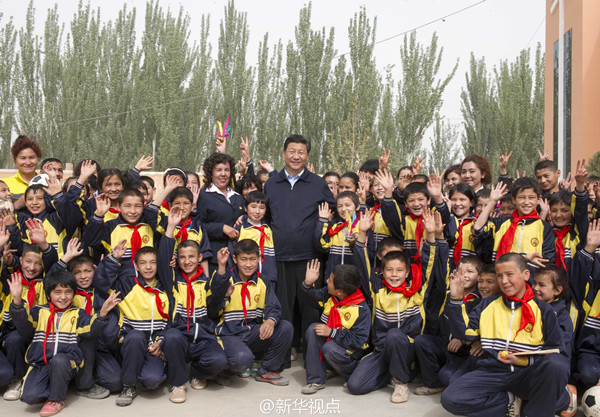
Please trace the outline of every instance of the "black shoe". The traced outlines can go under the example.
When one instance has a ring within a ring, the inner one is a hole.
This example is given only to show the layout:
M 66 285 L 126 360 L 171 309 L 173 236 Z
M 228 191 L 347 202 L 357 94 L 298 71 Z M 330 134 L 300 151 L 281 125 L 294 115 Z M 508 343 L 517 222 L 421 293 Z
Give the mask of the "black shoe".
M 123 390 L 121 392 L 117 398 L 116 401 L 116 405 L 121 406 L 126 406 L 130 405 L 133 401 L 133 400 L 137 395 L 137 394 L 135 386 L 124 386 Z

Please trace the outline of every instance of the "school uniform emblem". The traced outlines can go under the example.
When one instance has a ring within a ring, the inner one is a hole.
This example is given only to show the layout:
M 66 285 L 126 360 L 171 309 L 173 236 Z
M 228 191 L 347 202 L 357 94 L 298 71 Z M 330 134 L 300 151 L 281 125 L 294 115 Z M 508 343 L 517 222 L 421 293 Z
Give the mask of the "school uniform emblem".
M 344 319 L 347 321 L 349 321 L 351 317 L 351 314 L 348 312 L 344 314 Z
M 539 244 L 539 239 L 537 238 L 532 238 L 530 242 L 533 247 L 537 247 Z
M 260 294 L 256 294 L 254 297 L 254 301 L 258 303 L 258 302 L 260 298 Z
M 142 239 L 142 241 L 145 245 L 146 244 L 149 242 L 150 238 L 148 235 L 144 235 Z
M 474 237 L 475 236 L 471 235 L 470 234 L 469 239 L 470 242 L 474 242 Z
M 527 333 L 531 333 L 533 329 L 533 327 L 531 323 L 528 323 L 524 329 L 524 331 L 529 332 Z

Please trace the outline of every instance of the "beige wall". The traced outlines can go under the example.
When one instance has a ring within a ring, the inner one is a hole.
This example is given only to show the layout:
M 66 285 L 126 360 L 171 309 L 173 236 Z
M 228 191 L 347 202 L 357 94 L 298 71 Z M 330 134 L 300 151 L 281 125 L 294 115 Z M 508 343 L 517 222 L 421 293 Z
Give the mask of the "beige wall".
M 564 28 L 565 32 L 572 30 L 572 86 L 571 107 L 572 111 L 571 122 L 571 169 L 575 170 L 577 159 L 589 158 L 600 149 L 600 26 L 599 22 L 600 14 L 600 0 L 563 0 L 564 4 Z M 553 154 L 553 124 L 554 44 L 558 39 L 559 16 L 558 5 L 553 15 L 549 11 L 554 0 L 546 0 L 545 91 L 545 152 Z

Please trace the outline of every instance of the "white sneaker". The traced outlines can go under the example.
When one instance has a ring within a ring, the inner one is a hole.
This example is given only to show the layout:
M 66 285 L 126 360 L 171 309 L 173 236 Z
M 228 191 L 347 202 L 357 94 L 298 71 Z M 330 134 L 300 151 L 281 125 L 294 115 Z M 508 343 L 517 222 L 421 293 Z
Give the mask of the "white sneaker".
M 507 407 L 507 411 L 506 416 L 509 417 L 520 417 L 521 406 L 522 404 L 522 399 L 516 396 L 511 392 L 508 392 L 509 401 Z
M 6 390 L 3 395 L 3 399 L 9 401 L 14 401 L 19 400 L 21 394 L 21 390 L 23 382 L 23 379 L 13 379 L 9 384 Z
M 409 396 L 409 391 L 407 383 L 402 383 L 394 380 L 394 390 L 392 394 L 390 399 L 392 403 L 402 403 L 407 401 Z
M 185 385 L 181 385 L 183 386 L 173 386 L 170 393 L 169 400 L 174 403 L 182 403 L 186 401 L 186 392 Z
M 207 385 L 207 381 L 205 380 L 201 380 L 197 378 L 192 378 L 190 383 L 191 387 L 195 390 L 201 390 L 205 389 Z

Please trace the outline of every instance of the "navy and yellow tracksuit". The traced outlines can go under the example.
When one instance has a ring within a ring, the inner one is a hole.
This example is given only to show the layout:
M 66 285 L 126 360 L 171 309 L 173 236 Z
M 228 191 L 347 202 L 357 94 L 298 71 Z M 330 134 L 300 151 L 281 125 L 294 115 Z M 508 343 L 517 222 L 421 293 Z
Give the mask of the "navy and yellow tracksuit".
M 568 271 L 571 265 L 574 254 L 585 246 L 588 227 L 589 224 L 587 214 L 587 204 L 589 197 L 586 191 L 580 193 L 575 190 L 571 197 L 571 209 L 572 221 L 567 225 L 568 231 L 561 241 L 564 248 L 564 265 Z M 558 227 L 552 227 L 555 234 L 555 246 L 557 246 L 557 238 L 556 233 L 561 233 Z M 557 250 L 557 266 L 561 260 L 558 259 L 559 255 Z
M 307 288 L 303 281 L 300 286 L 300 300 L 321 310 L 321 323 L 327 324 L 332 307 L 338 309 L 342 327 L 331 331 L 329 338 L 316 335 L 314 328 L 319 323 L 314 323 L 308 327 L 305 334 L 307 349 L 305 356 L 305 361 L 307 384 L 315 383 L 322 384 L 326 382 L 326 370 L 328 366 L 332 368 L 344 378 L 349 378 L 367 349 L 371 324 L 371 313 L 366 300 L 358 304 L 343 305 L 336 308 L 326 286 L 318 289 L 313 286 Z
M 422 251 L 422 281 L 419 289 L 409 297 L 400 292 L 393 292 L 383 284 L 382 274 L 370 275 L 371 270 L 364 245 L 359 242 L 356 243 L 356 255 L 361 267 L 360 271 L 364 287 L 368 288 L 373 301 L 372 324 L 371 334 L 374 351 L 362 359 L 348 381 L 348 390 L 353 394 L 364 394 L 385 386 L 392 377 L 402 383 L 408 383 L 411 378 L 411 366 L 414 360 L 414 339 L 422 333 L 426 317 L 425 301 L 428 297 L 434 275 L 442 271 L 441 264 L 446 261 L 438 256 L 438 247 L 445 245 L 447 255 L 447 242 L 440 240 L 433 244 L 425 241 Z M 407 279 L 409 289 L 413 281 L 412 272 Z
M 26 304 L 16 308 L 11 302 L 10 312 L 18 330 L 25 339 L 33 338 L 27 351 L 26 358 L 29 368 L 25 377 L 20 400 L 32 405 L 46 401 L 65 401 L 69 382 L 83 365 L 84 358 L 78 343 L 78 339 L 95 338 L 102 332 L 106 321 L 95 315 L 91 316 L 82 309 L 74 306 L 69 307 L 63 312 L 52 313 L 49 304 L 37 305 L 30 309 Z
M 358 235 L 360 219 L 354 219 L 348 226 L 344 227 L 342 221 L 331 224 L 327 218 L 319 218 L 316 225 L 314 237 L 315 247 L 320 248 L 329 254 L 325 270 L 325 279 L 328 280 L 336 265 L 342 264 L 358 266 L 355 261 L 351 245 L 347 241 L 347 235 L 350 234 Z M 369 254 L 371 258 L 375 256 L 375 249 L 373 233 L 370 230 L 367 235 L 367 242 Z
M 540 219 L 524 219 L 517 225 L 512 246 L 509 251 L 524 255 L 534 253 L 538 253 L 551 264 L 555 264 L 556 254 L 554 233 L 551 225 Z M 511 225 L 512 221 L 512 217 L 492 217 L 482 229 L 473 231 L 474 237 L 483 239 L 493 238 L 494 242 L 492 260 L 495 261 L 497 252 L 502 238 Z M 533 274 L 539 267 L 532 263 L 528 263 L 528 267 Z
M 255 241 L 261 249 L 261 253 L 258 270 L 262 279 L 268 284 L 275 284 L 277 281 L 277 266 L 275 258 L 275 253 L 273 233 L 269 225 L 263 220 L 260 225 L 251 224 L 246 214 L 242 219 L 242 223 L 234 227 L 239 233 L 237 241 L 248 239 Z M 235 242 L 230 240 L 228 246 L 231 254 L 234 253 Z M 231 256 L 228 263 L 229 270 L 235 266 Z M 261 247 L 261 240 L 263 243 Z
M 454 214 L 451 214 L 449 223 L 445 227 L 444 233 L 447 238 L 450 247 L 449 262 L 450 272 L 457 268 L 454 258 L 454 252 L 459 236 L 459 231 L 462 224 L 462 245 L 460 253 L 457 258 L 458 260 L 464 256 L 481 256 L 480 248 L 476 247 L 475 242 L 475 237 L 472 232 L 472 228 L 476 218 L 473 216 L 469 216 L 463 219 L 456 218 Z
M 509 399 L 507 392 L 511 392 L 515 395 L 527 401 L 522 410 L 522 415 L 535 416 L 547 416 L 554 415 L 556 410 L 564 410 L 568 405 L 568 396 L 563 396 L 569 373 L 569 361 L 565 354 L 563 335 L 554 311 L 550 305 L 534 298 L 526 302 L 531 308 L 535 321 L 519 331 L 522 312 L 521 303 L 507 299 L 504 295 L 485 298 L 468 315 L 463 300 L 448 299 L 445 310 L 453 334 L 464 340 L 481 340 L 483 355 L 478 362 L 478 369 L 468 373 L 452 382 L 442 394 L 441 403 L 447 411 L 457 415 L 496 416 L 502 415 L 506 412 Z M 505 350 L 511 352 L 534 352 L 540 349 L 560 349 L 561 353 L 528 357 L 527 366 L 507 365 L 497 359 L 499 353 Z M 560 402 L 559 399 L 566 399 L 567 403 Z
M 381 212 L 383 220 L 388 227 L 393 236 L 403 242 L 404 249 L 409 255 L 413 263 L 417 256 L 419 249 L 415 240 L 416 236 L 417 220 L 412 218 L 407 214 L 408 210 L 398 205 L 396 201 L 392 198 L 384 198 L 381 204 Z M 440 212 L 444 224 L 449 224 L 450 218 L 450 212 L 445 202 L 435 206 L 435 210 Z M 426 241 L 427 232 L 423 231 L 423 240 Z
M 221 313 L 216 329 L 216 334 L 220 339 L 226 354 L 230 373 L 239 374 L 249 368 L 253 361 L 256 353 L 263 352 L 262 367 L 269 371 L 277 371 L 287 361 L 291 345 L 293 328 L 289 322 L 281 319 L 281 307 L 275 294 L 273 286 L 268 284 L 256 273 L 245 282 L 240 277 L 236 267 L 221 276 L 217 271 L 212 277 L 210 285 L 215 301 L 220 300 Z M 264 341 L 259 338 L 260 328 L 268 319 L 276 322 L 272 336 Z M 225 299 L 225 293 L 231 284 L 234 288 L 233 293 Z
M 174 372 L 171 378 L 174 385 L 183 385 L 187 379 L 187 365 L 191 360 L 191 372 L 192 376 L 201 380 L 205 380 L 216 375 L 227 368 L 227 358 L 215 335 L 215 323 L 211 318 L 215 314 L 208 311 L 213 307 L 209 279 L 201 268 L 195 273 L 187 277 L 188 282 L 179 268 L 174 269 L 168 266 L 176 244 L 175 238 L 164 236 L 160 239 L 158 260 L 159 270 L 159 277 L 168 293 L 171 304 L 172 328 L 179 332 L 179 343 L 166 347 L 171 348 L 175 347 L 184 350 L 179 352 L 170 352 L 169 373 Z
M 147 389 L 155 389 L 166 380 L 163 360 L 158 356 L 154 356 L 149 353 L 148 347 L 151 343 L 160 342 L 163 351 L 169 360 L 165 349 L 166 339 L 171 337 L 172 332 L 168 332 L 169 324 L 169 300 L 159 280 L 152 286 L 147 285 L 142 277 L 136 277 L 129 275 L 119 275 L 113 283 L 112 290 L 120 292 L 121 301 L 118 306 L 120 313 L 119 323 L 120 327 L 120 333 L 121 378 L 123 385 L 135 385 L 139 380 Z

